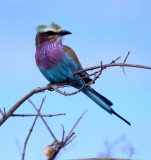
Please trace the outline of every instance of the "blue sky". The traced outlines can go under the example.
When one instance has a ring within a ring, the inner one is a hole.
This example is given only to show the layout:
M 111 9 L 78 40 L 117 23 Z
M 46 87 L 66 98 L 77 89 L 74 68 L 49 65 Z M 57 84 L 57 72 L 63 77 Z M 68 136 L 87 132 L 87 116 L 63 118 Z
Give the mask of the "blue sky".
M 88 67 L 98 65 L 102 59 L 104 64 L 109 62 L 119 56 L 123 57 L 119 62 L 124 59 L 128 51 L 132 51 L 126 63 L 147 65 L 151 66 L 151 6 L 151 2 L 147 0 L 143 1 L 139 0 L 135 1 L 125 0 L 122 1 L 118 0 L 111 1 L 105 0 L 98 0 L 94 1 L 88 0 L 60 0 L 56 1 L 46 0 L 35 0 L 31 1 L 27 0 L 0 0 L 0 63 L 0 107 L 8 109 L 27 93 L 31 90 L 39 86 L 45 86 L 48 82 L 39 71 L 36 66 L 34 57 L 35 51 L 35 41 L 36 27 L 41 24 L 49 24 L 54 21 L 63 27 L 63 28 L 72 32 L 73 34 L 65 37 L 63 43 L 73 48 L 77 54 L 83 67 Z M 58 155 L 57 160 L 76 158 L 84 158 L 97 157 L 99 152 L 105 152 L 104 141 L 107 140 L 111 142 L 125 134 L 129 144 L 133 146 L 136 151 L 133 157 L 135 159 L 142 159 L 146 160 L 150 159 L 149 153 L 151 146 L 150 142 L 151 140 L 151 106 L 150 102 L 151 98 L 151 71 L 147 70 L 131 68 L 125 68 L 126 74 L 124 77 L 121 68 L 115 67 L 104 71 L 102 75 L 92 87 L 111 100 L 114 104 L 113 108 L 124 117 L 131 122 L 132 126 L 130 127 L 114 116 L 107 113 L 98 107 L 96 104 L 81 93 L 68 97 L 62 96 L 55 92 L 46 92 L 35 95 L 30 99 L 39 107 L 42 97 L 47 96 L 42 112 L 44 114 L 67 113 L 66 116 L 55 117 L 46 120 L 58 138 L 61 138 L 62 132 L 61 124 L 64 124 L 67 134 L 75 122 L 82 112 L 88 109 L 87 113 L 83 118 L 75 130 L 77 137 L 69 146 Z M 0 154 L 3 159 L 7 160 L 11 159 L 20 160 L 25 139 L 32 124 L 34 118 L 10 118 L 0 129 Z M 45 160 L 45 155 L 41 155 L 46 146 L 52 142 L 52 139 L 44 125 L 39 119 L 30 138 L 26 152 L 26 160 Z M 15 113 L 34 113 L 34 108 L 26 101 Z M 121 153 L 121 148 L 118 148 L 113 157 L 123 158 L 127 158 L 127 154 Z

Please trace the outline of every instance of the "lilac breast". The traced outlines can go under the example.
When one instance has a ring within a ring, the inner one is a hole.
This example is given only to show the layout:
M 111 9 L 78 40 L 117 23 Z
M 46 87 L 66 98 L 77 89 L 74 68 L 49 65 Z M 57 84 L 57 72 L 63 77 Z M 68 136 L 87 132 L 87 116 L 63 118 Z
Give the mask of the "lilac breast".
M 53 44 L 46 42 L 44 43 L 43 43 L 37 46 L 36 51 L 35 57 L 37 66 L 40 68 L 48 69 L 52 69 L 54 67 L 63 59 L 63 55 L 65 54 L 64 52 L 63 45 L 61 44 Z

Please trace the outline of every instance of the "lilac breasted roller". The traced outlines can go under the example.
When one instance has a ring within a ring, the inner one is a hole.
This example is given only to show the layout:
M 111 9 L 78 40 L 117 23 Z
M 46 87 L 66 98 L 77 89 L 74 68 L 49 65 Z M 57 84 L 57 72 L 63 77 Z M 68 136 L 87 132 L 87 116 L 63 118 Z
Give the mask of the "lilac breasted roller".
M 36 63 L 38 67 L 41 72 L 50 83 L 53 84 L 67 81 L 68 80 L 73 80 L 72 84 L 71 82 L 72 87 L 74 87 L 78 89 L 82 87 L 84 82 L 85 84 L 89 82 L 90 82 L 91 78 L 84 78 L 84 80 L 74 81 L 75 80 L 85 76 L 87 74 L 86 72 L 82 72 L 78 74 L 74 75 L 73 76 L 73 72 L 83 69 L 75 53 L 71 48 L 67 46 L 62 44 L 62 37 L 66 35 L 71 34 L 71 32 L 64 30 L 58 25 L 54 23 L 53 23 L 49 26 L 45 25 L 41 25 L 37 27 L 36 42 L 36 53 L 35 55 Z M 128 124 L 130 125 L 130 123 L 122 117 L 115 112 L 111 107 L 113 105 L 112 102 L 100 94 L 95 91 L 95 90 L 88 86 L 83 89 L 82 92 L 110 114 L 114 114 L 124 121 Z

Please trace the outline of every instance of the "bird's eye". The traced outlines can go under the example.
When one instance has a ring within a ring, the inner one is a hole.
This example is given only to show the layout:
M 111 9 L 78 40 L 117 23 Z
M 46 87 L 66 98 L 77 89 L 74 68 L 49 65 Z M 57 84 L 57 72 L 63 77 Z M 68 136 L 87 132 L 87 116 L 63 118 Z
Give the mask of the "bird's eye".
M 51 35 L 56 35 L 58 33 L 51 31 L 46 31 L 48 32 L 44 32 L 44 34 Z

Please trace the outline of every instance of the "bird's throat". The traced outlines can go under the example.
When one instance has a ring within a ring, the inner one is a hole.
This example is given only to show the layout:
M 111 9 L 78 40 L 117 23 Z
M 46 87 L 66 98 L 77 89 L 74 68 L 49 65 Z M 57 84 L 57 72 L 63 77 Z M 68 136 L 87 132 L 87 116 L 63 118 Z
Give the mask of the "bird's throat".
M 47 41 L 37 46 L 35 58 L 36 58 L 36 62 L 38 66 L 38 67 L 47 69 L 51 69 L 56 65 L 62 60 L 65 53 L 64 54 L 64 49 L 62 44 L 60 43 L 50 43 Z

